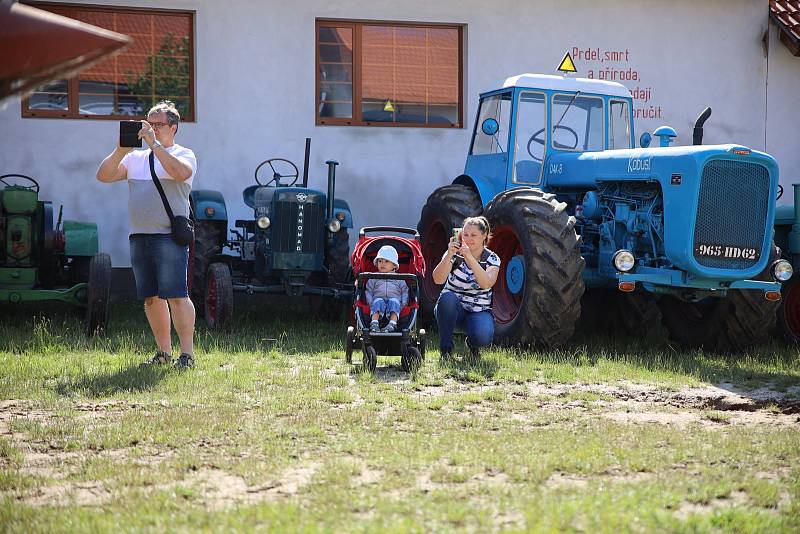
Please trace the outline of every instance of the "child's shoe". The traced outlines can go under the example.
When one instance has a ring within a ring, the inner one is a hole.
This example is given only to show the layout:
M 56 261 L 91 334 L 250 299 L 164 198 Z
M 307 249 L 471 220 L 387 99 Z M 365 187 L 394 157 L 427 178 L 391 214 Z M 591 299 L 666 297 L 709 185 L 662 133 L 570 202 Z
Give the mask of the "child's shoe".
M 377 320 L 372 320 L 370 324 L 369 330 L 372 332 L 378 332 L 380 331 L 379 324 Z
M 396 331 L 397 325 L 396 321 L 390 321 L 384 329 L 383 332 L 388 333 L 392 333 Z

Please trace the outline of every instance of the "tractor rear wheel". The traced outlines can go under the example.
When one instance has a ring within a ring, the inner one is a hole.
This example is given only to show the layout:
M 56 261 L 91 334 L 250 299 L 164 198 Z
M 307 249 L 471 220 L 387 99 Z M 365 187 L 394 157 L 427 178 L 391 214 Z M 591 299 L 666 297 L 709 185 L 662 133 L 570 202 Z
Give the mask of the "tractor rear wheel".
M 794 276 L 790 281 L 782 286 L 782 300 L 778 312 L 778 323 L 784 336 L 789 342 L 797 344 L 800 343 L 800 278 Z
M 226 227 L 224 222 L 195 220 L 195 238 L 194 243 L 190 245 L 190 257 L 187 275 L 189 294 L 197 310 L 202 315 L 205 311 L 204 301 L 206 286 L 206 276 L 209 264 L 213 256 L 221 253 L 222 245 L 225 240 Z
M 331 235 L 330 241 L 326 246 L 326 257 L 325 262 L 329 271 L 328 282 L 332 284 L 341 284 L 346 282 L 350 268 L 349 255 L 349 235 L 346 228 L 342 228 Z
M 430 324 L 433 319 L 433 311 L 442 287 L 434 283 L 432 277 L 433 270 L 440 261 L 446 250 L 454 228 L 462 226 L 465 218 L 480 213 L 482 205 L 479 195 L 475 190 L 467 186 L 455 184 L 438 188 L 431 193 L 423 207 L 417 227 L 420 234 L 422 252 L 426 263 L 426 273 L 420 285 L 420 318 L 423 324 Z
M 87 293 L 86 334 L 92 336 L 104 333 L 108 321 L 111 278 L 111 260 L 109 255 L 105 253 L 98 253 L 92 257 L 89 266 L 89 271 Z
M 329 287 L 336 287 L 342 284 L 346 284 L 352 280 L 349 257 L 349 235 L 346 228 L 341 228 L 338 232 L 334 233 L 326 244 L 325 257 L 325 263 L 327 268 L 326 283 Z M 349 308 L 353 306 L 352 300 L 335 299 L 330 297 L 318 297 L 311 298 L 314 315 L 318 317 L 323 317 L 329 320 L 339 320 L 348 313 Z
M 585 262 L 580 253 L 580 239 L 574 230 L 575 218 L 566 213 L 566 204 L 558 201 L 555 196 L 533 188 L 519 188 L 500 193 L 486 207 L 485 214 L 491 225 L 492 239 L 488 247 L 500 257 L 502 263 L 493 294 L 493 312 L 495 323 L 495 341 L 506 344 L 532 344 L 547 347 L 560 345 L 571 338 L 581 313 L 580 301 L 585 289 L 582 275 Z
M 228 265 L 224 263 L 214 263 L 209 266 L 206 278 L 206 285 L 204 301 L 205 319 L 209 329 L 216 330 L 228 329 L 231 325 L 231 321 L 233 313 L 233 293 L 231 275 Z

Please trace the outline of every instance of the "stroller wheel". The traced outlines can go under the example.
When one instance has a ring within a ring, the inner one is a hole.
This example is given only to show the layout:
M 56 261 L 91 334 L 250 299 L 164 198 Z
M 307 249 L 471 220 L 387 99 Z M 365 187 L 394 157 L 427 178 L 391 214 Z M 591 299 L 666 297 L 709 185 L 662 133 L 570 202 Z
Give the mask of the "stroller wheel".
M 374 347 L 369 345 L 364 348 L 363 353 L 363 363 L 364 367 L 367 371 L 371 373 L 375 373 L 377 365 L 377 355 L 376 351 Z
M 418 345 L 420 354 L 423 359 L 425 358 L 426 350 L 426 329 L 420 329 L 418 336 Z
M 354 327 L 350 326 L 347 330 L 346 337 L 346 345 L 345 349 L 346 361 L 348 363 L 352 363 L 352 354 L 355 343 L 355 331 Z
M 416 374 L 419 370 L 421 366 L 422 362 L 422 356 L 419 350 L 415 347 L 409 347 L 407 353 L 407 358 L 406 356 L 407 364 L 407 372 L 412 374 Z

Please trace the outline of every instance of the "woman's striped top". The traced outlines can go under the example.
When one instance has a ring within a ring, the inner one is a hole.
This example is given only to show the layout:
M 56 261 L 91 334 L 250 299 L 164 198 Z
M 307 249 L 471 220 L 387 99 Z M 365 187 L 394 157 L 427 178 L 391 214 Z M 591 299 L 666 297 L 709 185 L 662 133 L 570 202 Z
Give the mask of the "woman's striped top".
M 442 292 L 453 292 L 457 295 L 463 308 L 467 311 L 478 312 L 492 309 L 492 288 L 483 289 L 478 285 L 473 272 L 463 260 L 458 267 L 452 268 Z M 501 262 L 498 256 L 489 249 L 485 248 L 478 262 L 485 271 L 488 266 L 500 266 Z

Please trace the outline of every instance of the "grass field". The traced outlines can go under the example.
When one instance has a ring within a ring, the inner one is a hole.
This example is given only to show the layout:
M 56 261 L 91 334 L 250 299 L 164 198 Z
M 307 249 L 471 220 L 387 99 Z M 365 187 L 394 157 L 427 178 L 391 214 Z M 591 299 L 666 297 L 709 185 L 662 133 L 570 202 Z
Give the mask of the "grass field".
M 474 367 L 459 361 L 440 366 L 436 350 L 431 350 L 418 376 L 410 377 L 399 369 L 399 358 L 381 358 L 374 378 L 343 362 L 344 324 L 326 324 L 285 309 L 255 309 L 239 316 L 231 334 L 213 334 L 198 326 L 197 368 L 188 371 L 138 367 L 154 350 L 143 314 L 133 306 L 116 305 L 108 337 L 89 341 L 82 336 L 80 319 L 65 311 L 42 317 L 5 309 L 0 321 L 0 532 L 192 531 L 359 532 L 560 532 L 800 532 L 800 358 L 797 350 L 779 343 L 733 358 L 586 337 L 559 351 L 488 350 Z

